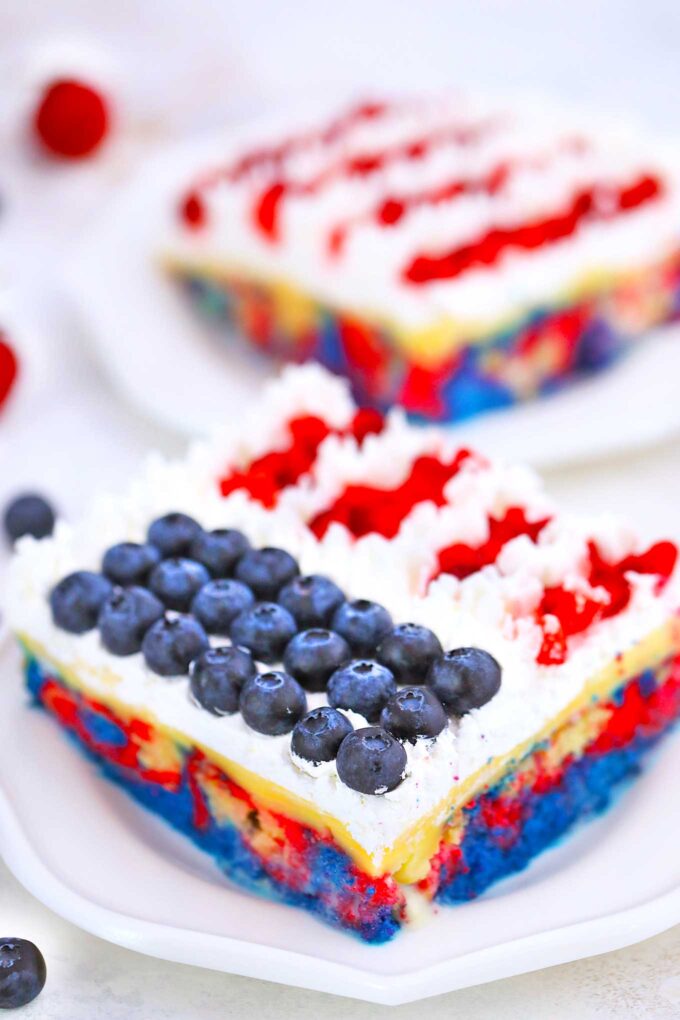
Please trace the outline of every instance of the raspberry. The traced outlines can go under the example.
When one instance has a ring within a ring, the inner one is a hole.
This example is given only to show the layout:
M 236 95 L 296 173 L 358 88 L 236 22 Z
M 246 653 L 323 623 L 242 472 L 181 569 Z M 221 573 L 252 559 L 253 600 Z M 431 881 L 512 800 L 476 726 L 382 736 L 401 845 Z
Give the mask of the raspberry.
M 90 86 L 74 80 L 58 80 L 49 85 L 44 92 L 34 116 L 34 129 L 44 148 L 54 155 L 69 159 L 79 159 L 93 154 L 100 146 L 108 131 L 110 119 L 110 112 L 106 101 L 102 95 Z

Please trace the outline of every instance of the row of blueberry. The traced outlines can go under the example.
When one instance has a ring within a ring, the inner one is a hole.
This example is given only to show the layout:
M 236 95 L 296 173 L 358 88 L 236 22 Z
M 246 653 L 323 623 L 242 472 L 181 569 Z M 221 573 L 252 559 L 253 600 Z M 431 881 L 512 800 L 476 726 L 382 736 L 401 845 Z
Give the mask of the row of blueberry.
M 386 608 L 367 600 L 348 601 L 334 581 L 320 575 L 301 577 L 296 560 L 281 548 L 252 549 L 242 533 L 229 529 L 206 532 L 189 516 L 173 512 L 151 523 L 145 544 L 121 543 L 105 551 L 101 573 L 76 571 L 59 582 L 49 596 L 55 625 L 75 634 L 98 628 L 103 645 L 115 655 L 128 655 L 141 651 L 149 668 L 164 677 L 189 673 L 192 696 L 199 705 L 219 716 L 240 711 L 247 724 L 259 732 L 274 735 L 292 732 L 292 751 L 299 757 L 316 763 L 336 759 L 339 777 L 353 788 L 372 794 L 395 788 L 403 777 L 406 760 L 403 742 L 439 735 L 447 723 L 447 714 L 461 715 L 493 698 L 500 685 L 500 667 L 488 653 L 478 649 L 458 649 L 445 653 L 434 632 L 412 622 L 395 626 Z M 307 713 L 305 689 L 326 692 L 329 705 Z M 356 711 L 374 725 L 355 731 L 339 709 Z M 282 661 L 284 669 L 258 674 L 254 659 L 269 664 Z M 208 634 L 229 636 L 233 644 L 211 649 Z

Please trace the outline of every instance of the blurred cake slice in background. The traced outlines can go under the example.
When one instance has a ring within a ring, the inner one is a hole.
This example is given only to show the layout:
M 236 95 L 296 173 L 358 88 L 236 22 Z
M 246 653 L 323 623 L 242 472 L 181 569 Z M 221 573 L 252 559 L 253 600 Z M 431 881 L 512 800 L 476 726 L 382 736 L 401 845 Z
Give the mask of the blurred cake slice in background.
M 164 264 L 204 309 L 227 320 L 259 350 L 282 360 L 316 360 L 348 378 L 360 403 L 383 410 L 396 403 L 424 420 L 458 420 L 555 390 L 565 382 L 608 365 L 651 327 L 675 317 L 679 286 L 680 158 L 611 122 L 604 123 L 563 108 L 524 100 L 515 103 L 449 95 L 359 103 L 276 126 L 255 125 L 232 136 L 220 164 L 204 167 L 177 196 L 170 233 L 161 252 Z

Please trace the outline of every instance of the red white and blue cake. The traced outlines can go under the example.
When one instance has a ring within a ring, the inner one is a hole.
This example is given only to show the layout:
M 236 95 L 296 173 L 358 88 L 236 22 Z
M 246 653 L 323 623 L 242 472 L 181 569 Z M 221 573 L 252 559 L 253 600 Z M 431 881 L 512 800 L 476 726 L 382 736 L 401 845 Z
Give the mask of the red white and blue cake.
M 610 517 L 587 519 L 558 512 L 530 470 L 491 463 L 433 427 L 412 427 L 401 414 L 356 411 L 345 382 L 314 366 L 286 370 L 245 421 L 173 463 L 155 457 L 123 497 L 101 499 L 77 528 L 59 521 L 52 538 L 19 540 L 9 579 L 8 618 L 24 649 L 29 692 L 111 777 L 211 854 L 236 883 L 309 910 L 372 943 L 389 939 L 427 903 L 467 900 L 524 865 L 579 820 L 605 808 L 620 781 L 636 772 L 644 753 L 669 729 L 680 711 L 680 581 L 675 544 L 665 540 L 646 547 L 627 526 Z
M 316 360 L 350 379 L 357 400 L 383 410 L 395 403 L 424 419 L 455 420 L 552 391 L 564 382 L 607 365 L 652 326 L 676 317 L 680 284 L 679 154 L 622 127 L 548 104 L 491 100 L 482 96 L 431 96 L 367 103 L 238 132 L 180 194 L 162 254 L 167 267 L 210 312 L 225 317 L 260 350 L 286 360 Z

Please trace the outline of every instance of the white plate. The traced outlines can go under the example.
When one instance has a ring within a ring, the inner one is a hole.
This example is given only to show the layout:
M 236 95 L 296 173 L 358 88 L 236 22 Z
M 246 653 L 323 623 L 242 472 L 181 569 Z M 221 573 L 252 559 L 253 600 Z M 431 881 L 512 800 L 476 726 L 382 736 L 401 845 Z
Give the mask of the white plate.
M 168 149 L 147 162 L 140 175 L 126 186 L 70 260 L 65 271 L 67 285 L 115 382 L 128 399 L 163 425 L 190 434 L 201 433 L 228 416 L 238 415 L 274 370 L 271 363 L 246 347 L 238 338 L 205 322 L 158 269 L 157 258 L 178 193 L 194 171 L 219 158 L 224 144 L 215 136 Z M 662 330 L 625 360 L 604 373 L 552 397 L 478 419 L 459 428 L 461 438 L 492 454 L 546 466 L 591 459 L 657 442 L 680 431 L 680 408 L 675 384 L 680 370 L 680 327 Z
M 161 958 L 387 1004 L 398 1004 L 619 948 L 653 935 L 680 921 L 680 857 L 677 852 L 677 819 L 680 815 L 680 738 L 671 736 L 642 777 L 624 792 L 613 809 L 537 859 L 527 871 L 498 885 L 493 892 L 469 904 L 442 908 L 423 926 L 402 932 L 387 946 L 369 946 L 329 928 L 302 911 L 251 897 L 228 885 L 209 858 L 103 778 L 43 711 L 30 708 L 19 678 L 19 653 L 6 642 L 0 653 L 0 674 L 3 678 L 3 738 L 0 742 L 0 853 L 21 883 L 48 907 L 75 924 L 109 941 Z

